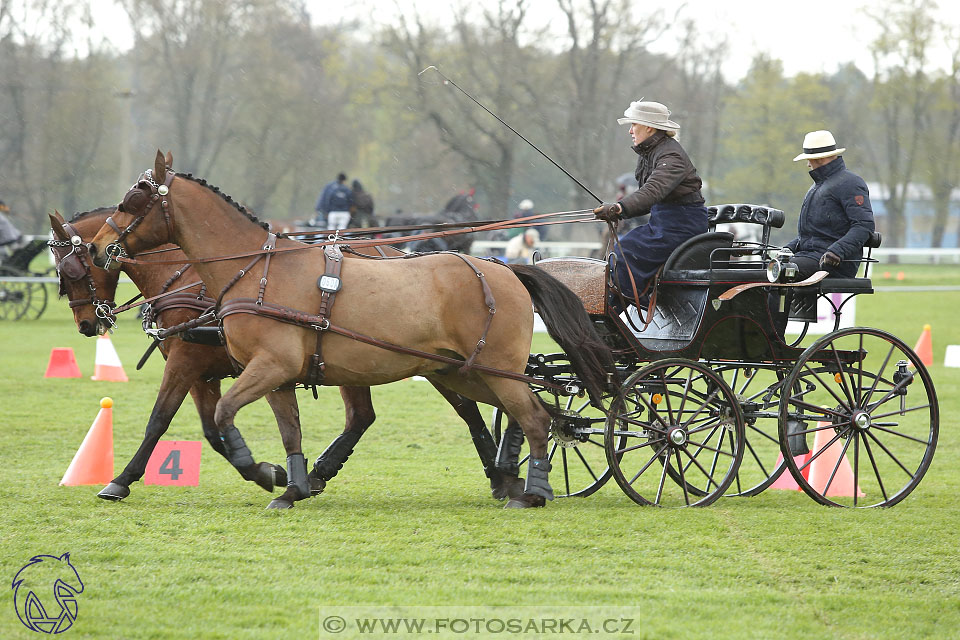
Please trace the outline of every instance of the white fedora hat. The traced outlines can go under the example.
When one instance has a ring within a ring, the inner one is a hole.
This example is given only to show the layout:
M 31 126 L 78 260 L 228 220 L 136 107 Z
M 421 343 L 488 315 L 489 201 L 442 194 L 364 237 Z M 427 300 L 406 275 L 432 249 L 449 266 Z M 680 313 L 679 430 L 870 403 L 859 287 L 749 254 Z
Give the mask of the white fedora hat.
M 838 155 L 844 152 L 846 148 L 837 148 L 836 142 L 833 135 L 830 131 L 822 130 L 806 133 L 803 143 L 803 152 L 794 158 L 794 161 L 823 158 Z
M 617 120 L 618 124 L 637 123 L 652 127 L 657 129 L 676 132 L 680 129 L 680 125 L 670 120 L 670 110 L 661 103 L 649 101 L 634 101 L 624 112 L 624 117 Z

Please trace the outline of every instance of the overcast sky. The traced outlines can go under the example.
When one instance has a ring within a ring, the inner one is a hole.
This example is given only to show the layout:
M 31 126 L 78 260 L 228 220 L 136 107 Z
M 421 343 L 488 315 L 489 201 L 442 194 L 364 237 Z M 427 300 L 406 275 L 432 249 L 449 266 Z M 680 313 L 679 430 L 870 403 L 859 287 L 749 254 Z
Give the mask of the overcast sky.
M 682 15 L 695 18 L 706 38 L 725 36 L 729 47 L 725 73 L 731 82 L 741 79 L 757 53 L 765 53 L 784 62 L 785 72 L 789 76 L 801 72 L 834 72 L 841 63 L 852 61 L 864 72 L 873 72 L 868 48 L 878 33 L 877 26 L 862 8 L 871 4 L 862 0 L 805 0 L 796 2 L 744 0 L 690 0 L 668 3 L 647 1 L 636 2 L 638 12 L 649 7 L 668 7 L 672 12 L 683 3 Z M 357 19 L 362 23 L 390 21 L 396 14 L 398 5 L 407 8 L 416 4 L 421 14 L 442 22 L 451 12 L 450 7 L 456 0 L 305 0 L 314 23 L 321 24 Z M 111 2 L 101 0 L 95 4 L 99 23 L 121 49 L 129 47 L 130 41 L 122 41 L 129 31 L 125 14 Z M 559 29 L 563 27 L 555 0 L 529 0 L 531 8 L 529 14 L 534 21 L 550 22 Z M 960 29 L 960 3 L 956 0 L 941 0 L 939 14 L 942 21 Z M 677 48 L 669 36 L 653 46 L 655 50 L 673 53 Z M 948 62 L 944 50 L 934 50 L 934 61 L 942 66 Z M 480 6 L 497 0 L 471 0 L 470 5 Z M 643 19 L 643 14 L 632 17 Z M 935 49 L 939 43 L 930 43 Z

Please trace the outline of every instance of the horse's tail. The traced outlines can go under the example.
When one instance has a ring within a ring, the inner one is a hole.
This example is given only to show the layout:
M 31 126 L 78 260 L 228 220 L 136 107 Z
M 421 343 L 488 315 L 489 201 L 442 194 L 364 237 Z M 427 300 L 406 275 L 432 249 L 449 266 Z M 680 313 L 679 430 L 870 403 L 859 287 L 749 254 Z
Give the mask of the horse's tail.
M 597 404 L 605 391 L 611 392 L 616 389 L 617 375 L 613 355 L 594 327 L 579 298 L 561 282 L 541 269 L 527 265 L 511 264 L 510 267 L 529 293 L 551 336 L 570 359 L 572 365 L 584 384 L 592 400 Z

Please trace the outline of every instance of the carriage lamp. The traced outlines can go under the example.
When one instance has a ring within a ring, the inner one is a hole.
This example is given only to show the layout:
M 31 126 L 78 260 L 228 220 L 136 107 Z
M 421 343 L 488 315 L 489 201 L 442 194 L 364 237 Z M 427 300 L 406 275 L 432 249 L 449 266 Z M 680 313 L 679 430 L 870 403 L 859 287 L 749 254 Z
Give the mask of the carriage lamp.
M 900 396 L 900 415 L 904 415 L 906 411 L 905 400 L 907 393 L 907 386 L 913 382 L 914 373 L 908 370 L 909 363 L 905 360 L 899 360 L 897 363 L 897 369 L 893 375 L 894 386 L 898 388 L 893 393 Z
M 772 283 L 784 280 L 791 280 L 796 276 L 797 270 L 797 265 L 791 261 L 793 253 L 789 248 L 783 247 L 778 252 L 774 258 L 768 264 L 766 269 L 768 281 Z

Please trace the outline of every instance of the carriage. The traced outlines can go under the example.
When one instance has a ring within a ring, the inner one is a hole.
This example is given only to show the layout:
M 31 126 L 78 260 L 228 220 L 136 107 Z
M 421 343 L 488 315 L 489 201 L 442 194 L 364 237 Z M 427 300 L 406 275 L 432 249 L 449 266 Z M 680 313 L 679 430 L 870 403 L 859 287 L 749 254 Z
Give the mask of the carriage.
M 0 255 L 0 320 L 38 319 L 45 309 L 48 301 L 48 292 L 45 284 L 38 281 L 12 280 L 6 278 L 42 277 L 49 274 L 30 271 L 30 264 L 37 255 L 46 250 L 46 238 L 34 238 L 5 256 Z
M 789 255 L 770 244 L 770 230 L 783 225 L 784 212 L 761 205 L 711 206 L 711 228 L 720 223 L 750 223 L 761 227 L 761 242 L 735 241 L 731 233 L 712 231 L 690 239 L 675 250 L 660 272 L 649 317 L 611 312 L 606 262 L 581 258 L 541 260 L 535 266 L 490 264 L 452 252 L 388 257 L 379 248 L 383 241 L 331 237 L 319 247 L 276 237 L 239 206 L 202 180 L 172 172 L 170 158 L 158 153 L 154 169 L 143 174 L 90 244 L 76 244 L 100 267 L 119 261 L 150 266 L 179 260 L 141 262 L 125 257 L 170 241 L 179 245 L 210 291 L 220 291 L 216 306 L 183 328 L 215 318 L 245 356 L 238 380 L 217 404 L 217 421 L 230 462 L 249 459 L 249 452 L 232 421 L 238 409 L 267 393 L 274 409 L 288 455 L 288 490 L 270 506 L 285 509 L 310 495 L 292 382 L 366 388 L 417 374 L 426 376 L 461 414 L 467 398 L 501 407 L 493 428 L 500 442 L 495 466 L 481 434 L 470 428 L 485 468 L 516 467 L 524 436 L 531 444 L 526 485 L 507 506 L 536 507 L 555 494 L 546 477 L 551 468 L 561 473 L 556 495 L 585 497 L 613 478 L 634 502 L 663 506 L 706 506 L 724 495 L 755 495 L 789 472 L 797 486 L 823 505 L 862 507 L 895 505 L 916 487 L 931 463 L 939 428 L 938 404 L 931 377 L 915 353 L 897 337 L 876 328 L 839 328 L 841 309 L 852 296 L 873 292 L 868 276 L 835 280 L 822 271 L 799 283 Z M 834 328 L 805 348 L 785 340 L 777 319 L 788 313 L 806 325 L 814 319 L 818 297 L 833 305 Z M 334 476 L 360 439 L 347 428 L 317 461 L 311 474 L 324 482 Z M 529 354 L 531 299 L 561 348 L 557 354 Z M 347 255 L 360 247 L 378 248 L 379 255 Z M 869 267 L 875 234 L 862 261 Z M 261 280 L 242 276 L 260 268 Z
M 586 496 L 596 491 L 612 476 L 624 492 L 637 503 L 680 506 L 707 505 L 724 495 L 752 497 L 787 475 L 816 502 L 837 506 L 891 506 L 915 489 L 930 464 L 938 438 L 938 406 L 932 379 L 915 353 L 898 338 L 876 328 L 840 328 L 841 310 L 854 296 L 873 292 L 869 277 L 870 253 L 881 241 L 876 232 L 867 244 L 863 278 L 811 278 L 805 283 L 795 282 L 788 254 L 769 244 L 770 231 L 783 225 L 784 212 L 757 204 L 710 206 L 710 231 L 690 239 L 674 251 L 658 276 L 656 306 L 647 324 L 632 306 L 620 316 L 610 310 L 606 262 L 587 258 L 551 258 L 535 263 L 573 289 L 616 358 L 622 384 L 600 410 L 579 394 L 556 392 L 555 385 L 565 385 L 574 392 L 582 389 L 564 353 L 531 354 L 526 374 L 554 384 L 534 389 L 554 409 L 549 453 L 555 469 L 561 469 L 560 496 Z M 805 348 L 798 345 L 817 318 L 817 301 L 823 299 L 831 311 L 833 329 Z M 715 231 L 717 224 L 756 224 L 761 230 L 761 242 L 737 242 L 730 232 Z M 788 342 L 777 324 L 778 307 L 802 327 L 799 336 Z M 503 413 L 494 414 L 494 435 L 502 441 L 506 433 Z

